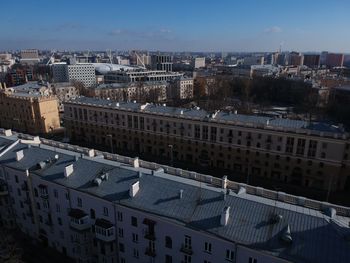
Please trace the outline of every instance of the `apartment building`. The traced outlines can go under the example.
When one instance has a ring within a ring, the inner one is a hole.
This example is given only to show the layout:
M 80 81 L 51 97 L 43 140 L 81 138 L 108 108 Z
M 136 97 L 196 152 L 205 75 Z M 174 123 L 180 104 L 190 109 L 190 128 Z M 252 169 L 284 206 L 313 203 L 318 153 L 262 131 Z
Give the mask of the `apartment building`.
M 145 82 L 152 81 L 150 82 L 159 81 L 167 81 L 175 79 L 183 76 L 183 74 L 182 73 L 172 72 L 168 72 L 164 70 L 147 70 L 137 71 L 133 70 L 127 71 L 119 70 L 121 71 L 111 71 L 105 74 L 104 78 L 105 82 L 106 83 L 111 84 L 109 83 L 131 82 L 141 82 L 139 81 Z
M 0 127 L 9 128 L 14 130 L 36 134 L 42 134 L 51 132 L 60 127 L 58 108 L 58 102 L 56 96 L 47 95 L 43 95 L 38 92 L 16 92 L 11 87 L 4 90 L 0 90 Z
M 107 99 L 122 101 L 127 101 L 134 100 L 146 102 L 152 101 L 153 102 L 161 102 L 167 100 L 167 91 L 168 85 L 166 81 L 159 81 L 157 82 L 145 82 L 133 83 L 135 82 L 126 83 L 102 84 L 94 88 L 91 88 L 87 91 L 89 92 L 89 96 Z
M 156 158 L 173 158 L 179 162 L 232 171 L 253 177 L 271 179 L 281 182 L 300 186 L 332 191 L 343 190 L 345 186 L 349 184 L 350 176 L 349 167 L 350 145 L 347 134 L 341 127 L 333 126 L 323 123 L 267 117 L 252 116 L 218 111 L 212 114 L 197 108 L 189 109 L 175 108 L 162 105 L 115 102 L 108 100 L 81 97 L 64 104 L 65 109 L 64 120 L 68 136 L 74 140 L 96 145 L 112 146 L 114 151 L 129 152 L 143 156 L 152 156 Z
M 185 77 L 180 77 L 170 81 L 170 85 L 168 86 L 168 90 L 167 94 L 168 99 L 189 99 L 193 98 L 193 90 L 194 82 L 193 78 Z
M 52 73 L 54 82 L 69 82 L 78 81 L 82 83 L 87 87 L 90 87 L 95 85 L 96 84 L 96 80 L 95 67 L 93 64 L 89 63 L 74 63 L 70 64 L 62 63 L 54 63 L 56 64 L 52 64 Z
M 156 263 L 191 262 L 281 263 L 290 262 L 350 262 L 350 256 L 348 240 L 350 234 L 349 225 L 350 209 L 316 201 L 239 184 L 231 181 L 198 174 L 145 162 L 136 158 L 126 158 L 122 156 L 96 152 L 94 150 L 72 146 L 23 134 L 14 135 L 9 131 L 5 131 L 0 137 L 0 175 L 1 181 L 0 196 L 0 208 L 2 212 L 5 206 L 9 207 L 10 216 L 6 217 L 1 216 L 1 221 L 4 225 L 13 219 L 17 228 L 33 238 L 63 253 L 79 262 L 90 263 L 117 263 L 152 262 Z

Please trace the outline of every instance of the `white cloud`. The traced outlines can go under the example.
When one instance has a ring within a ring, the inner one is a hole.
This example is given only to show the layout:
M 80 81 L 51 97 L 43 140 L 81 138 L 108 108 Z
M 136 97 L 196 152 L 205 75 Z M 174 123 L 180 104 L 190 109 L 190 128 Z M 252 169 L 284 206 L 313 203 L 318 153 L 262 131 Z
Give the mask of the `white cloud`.
M 274 26 L 267 28 L 263 31 L 266 33 L 278 33 L 282 32 L 282 29 L 278 26 Z

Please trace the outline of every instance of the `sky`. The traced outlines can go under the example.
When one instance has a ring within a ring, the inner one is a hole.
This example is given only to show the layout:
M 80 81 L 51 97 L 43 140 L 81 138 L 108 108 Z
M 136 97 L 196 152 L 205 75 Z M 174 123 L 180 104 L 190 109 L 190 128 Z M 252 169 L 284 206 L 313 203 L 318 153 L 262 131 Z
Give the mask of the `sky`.
M 185 51 L 226 52 L 277 51 L 281 45 L 282 50 L 309 51 L 317 51 L 350 52 L 350 0 L 210 0 L 122 0 L 17 0 L 15 1 L 1 1 L 0 32 L 0 50 L 14 50 L 28 48 L 66 50 L 130 50 L 135 49 L 169 51 Z

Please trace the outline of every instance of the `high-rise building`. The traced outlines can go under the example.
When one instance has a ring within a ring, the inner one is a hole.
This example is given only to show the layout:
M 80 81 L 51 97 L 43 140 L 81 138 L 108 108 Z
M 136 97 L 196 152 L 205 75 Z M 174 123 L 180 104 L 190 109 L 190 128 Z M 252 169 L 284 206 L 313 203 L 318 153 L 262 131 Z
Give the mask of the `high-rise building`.
M 303 65 L 303 55 L 297 52 L 291 52 L 289 55 L 289 61 L 288 65 L 295 66 L 299 66 Z
M 36 241 L 60 252 L 80 263 L 96 262 L 100 263 L 153 262 L 158 263 L 182 262 L 186 263 L 197 262 L 276 263 L 299 262 L 350 262 L 349 237 L 349 226 L 350 212 L 349 208 L 230 181 L 227 177 L 218 178 L 148 162 L 135 158 L 130 158 L 25 135 L 17 136 L 6 130 L 0 137 L 0 225 L 8 226 L 21 231 Z
M 54 82 L 71 82 L 76 81 L 80 82 L 86 86 L 86 87 L 90 87 L 95 85 L 96 83 L 96 78 L 95 67 L 93 64 L 87 63 L 65 64 L 67 63 L 56 63 L 52 65 L 52 73 Z
M 205 62 L 205 57 L 197 57 L 196 59 L 195 57 L 194 64 L 194 68 L 196 69 L 200 68 L 204 68 L 206 63 Z
M 326 57 L 326 61 L 325 65 L 330 68 L 338 67 L 342 67 L 344 62 L 344 54 L 328 53 Z
M 310 68 L 318 68 L 320 65 L 320 55 L 316 54 L 304 54 L 304 58 L 303 65 L 304 65 Z
M 151 61 L 152 59 L 152 68 L 156 70 L 171 71 L 172 71 L 173 63 L 173 57 L 169 55 L 159 54 L 155 55 L 152 55 Z
M 38 50 L 33 49 L 30 49 L 26 50 L 22 50 L 20 54 L 21 56 L 20 62 L 23 64 L 35 64 L 39 62 L 40 61 L 38 53 Z

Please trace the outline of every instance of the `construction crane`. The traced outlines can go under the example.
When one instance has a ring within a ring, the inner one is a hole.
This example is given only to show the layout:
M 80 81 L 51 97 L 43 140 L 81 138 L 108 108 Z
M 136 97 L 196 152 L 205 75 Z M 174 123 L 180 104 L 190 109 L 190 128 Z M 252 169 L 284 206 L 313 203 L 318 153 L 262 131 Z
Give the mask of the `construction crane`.
M 146 67 L 143 60 L 140 56 L 135 50 L 134 53 L 135 54 L 137 59 L 137 63 L 135 64 L 139 65 L 139 62 L 142 66 L 144 70 Z
M 53 50 L 51 55 L 47 63 L 46 62 L 46 66 L 48 66 L 53 58 L 54 61 L 54 58 L 55 50 Z

